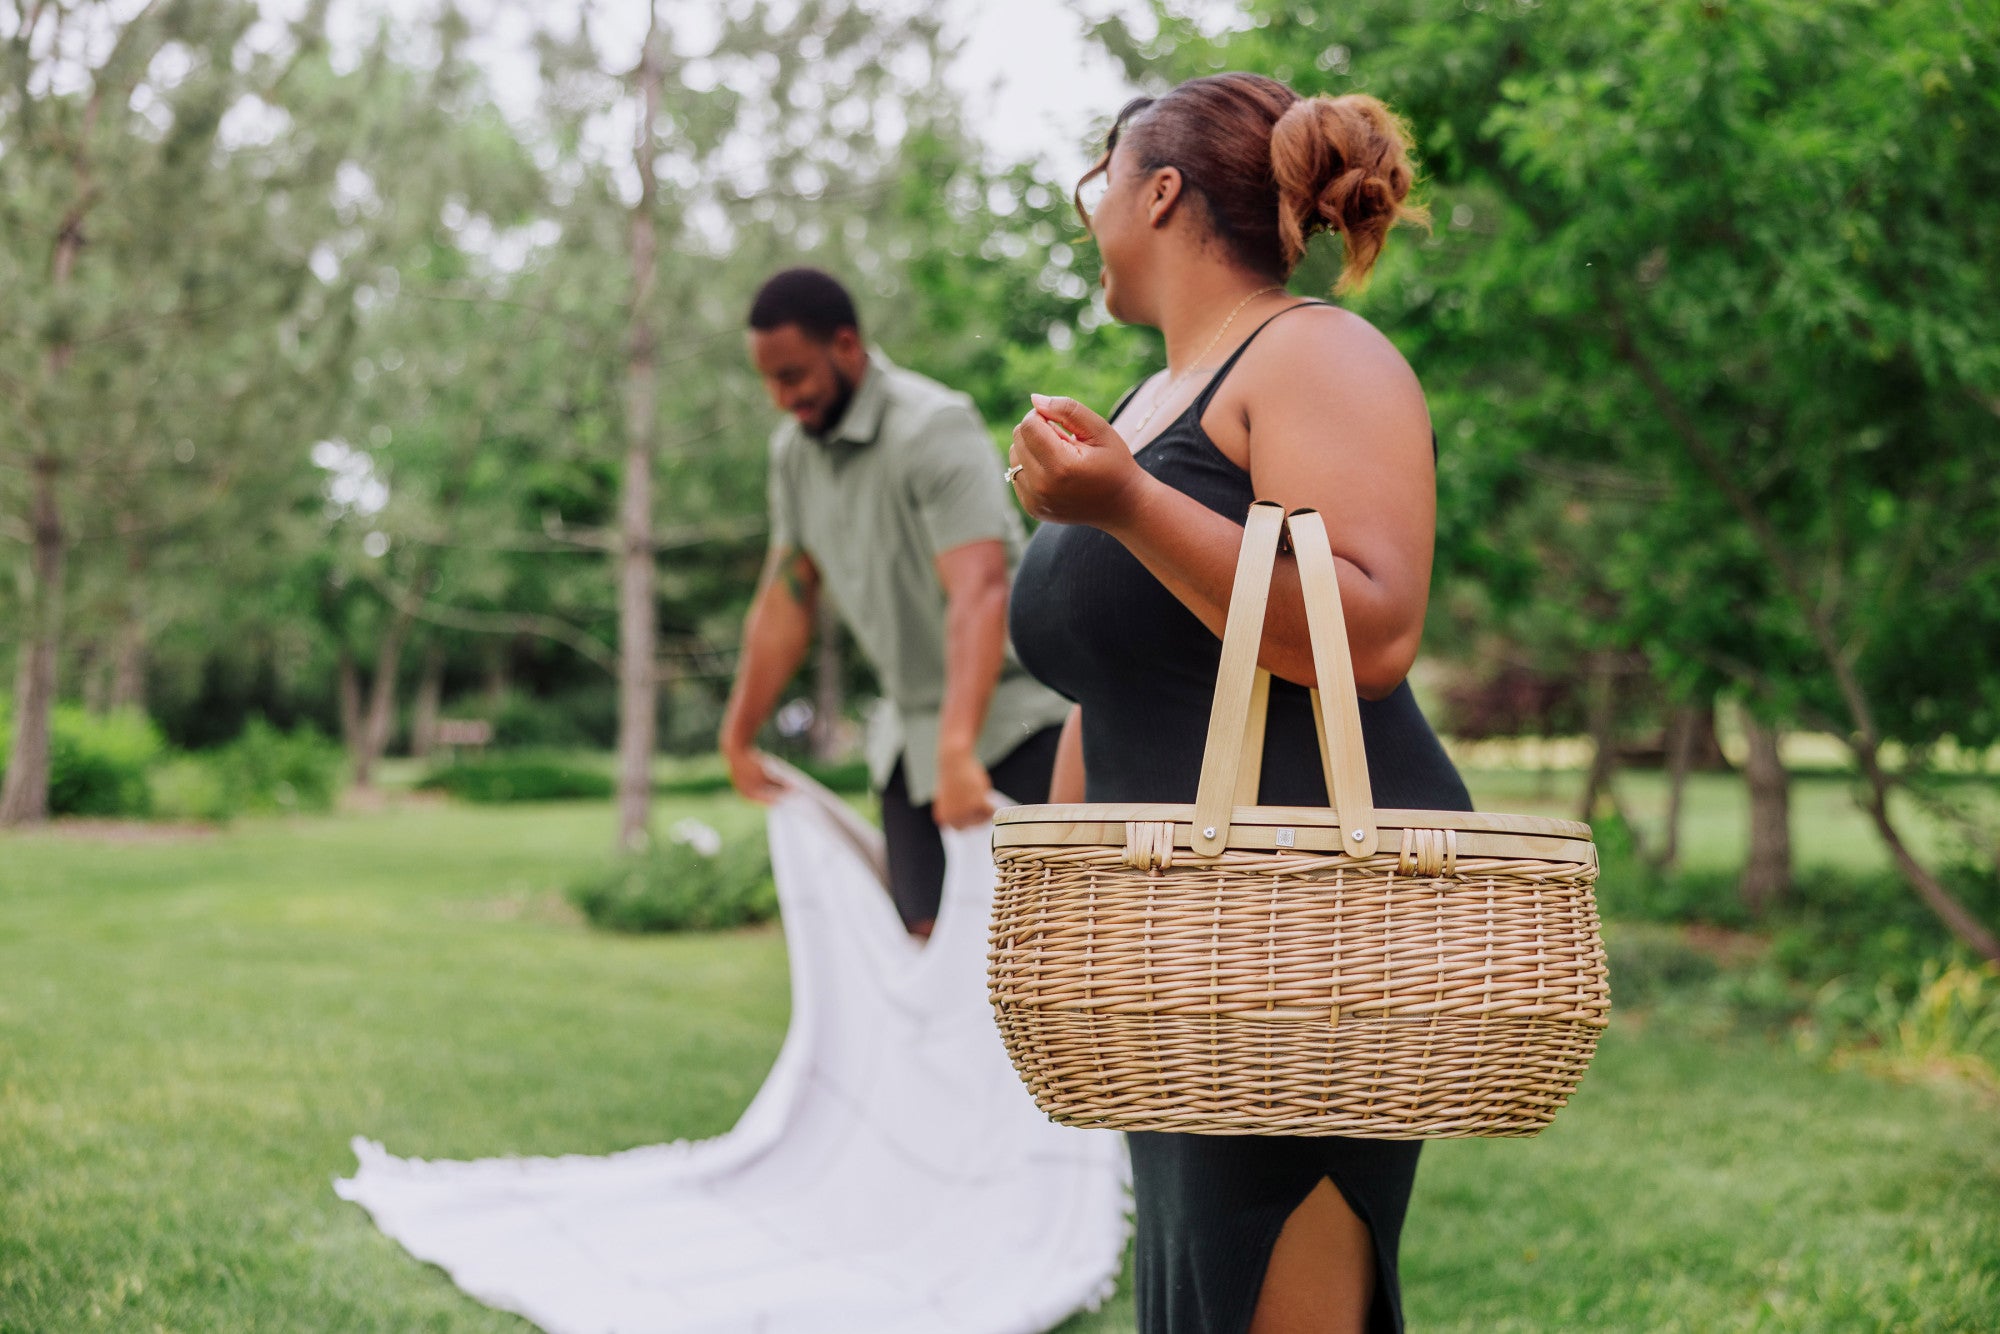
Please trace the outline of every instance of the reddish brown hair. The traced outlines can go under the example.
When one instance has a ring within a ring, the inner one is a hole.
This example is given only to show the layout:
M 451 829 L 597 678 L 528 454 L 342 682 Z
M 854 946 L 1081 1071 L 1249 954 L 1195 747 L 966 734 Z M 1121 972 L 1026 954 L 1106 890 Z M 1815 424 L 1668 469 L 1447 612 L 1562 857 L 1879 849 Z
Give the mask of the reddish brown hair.
M 1172 165 L 1181 172 L 1185 188 L 1204 201 L 1212 234 L 1237 262 L 1260 274 L 1289 278 L 1315 232 L 1338 231 L 1344 243 L 1342 291 L 1364 281 L 1380 254 L 1389 230 L 1397 221 L 1427 222 L 1427 212 L 1406 202 L 1414 180 L 1411 137 L 1405 124 L 1379 100 L 1365 94 L 1303 98 L 1281 83 L 1256 74 L 1237 72 L 1191 79 L 1157 99 L 1139 98 L 1125 105 L 1114 122 L 1103 153 L 1077 185 L 1076 206 L 1087 227 L 1090 218 L 1081 201 L 1082 186 L 1104 173 L 1121 140 L 1129 143 L 1144 173 Z

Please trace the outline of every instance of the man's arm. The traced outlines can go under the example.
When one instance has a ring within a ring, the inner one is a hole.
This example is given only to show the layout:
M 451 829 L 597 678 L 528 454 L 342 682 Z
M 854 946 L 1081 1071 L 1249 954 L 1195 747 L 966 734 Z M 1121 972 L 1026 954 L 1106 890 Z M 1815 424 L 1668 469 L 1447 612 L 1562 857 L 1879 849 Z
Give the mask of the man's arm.
M 739 665 L 720 730 L 719 748 L 728 765 L 733 785 L 745 797 L 765 803 L 775 800 L 785 789 L 765 768 L 755 745 L 756 735 L 775 708 L 778 698 L 805 660 L 811 646 L 820 581 L 819 571 L 806 552 L 787 546 L 774 546 L 767 558 L 759 589 L 745 622 Z
M 1005 544 L 996 539 L 968 542 L 937 555 L 935 565 L 946 595 L 944 692 L 939 717 L 937 786 L 933 801 L 933 818 L 944 827 L 964 827 L 980 823 L 992 813 L 990 776 L 976 754 L 976 746 L 1004 661 L 1009 583 Z

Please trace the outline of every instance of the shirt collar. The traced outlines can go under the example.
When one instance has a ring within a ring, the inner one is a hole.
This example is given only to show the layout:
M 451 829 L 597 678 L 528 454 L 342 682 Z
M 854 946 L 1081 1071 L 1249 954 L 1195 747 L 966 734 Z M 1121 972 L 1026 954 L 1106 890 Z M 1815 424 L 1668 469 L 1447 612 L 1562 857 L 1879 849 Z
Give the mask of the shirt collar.
M 879 353 L 871 350 L 862 378 L 841 418 L 823 439 L 828 443 L 841 442 L 857 446 L 872 445 L 878 437 L 888 402 L 885 372 L 888 366 L 887 359 Z

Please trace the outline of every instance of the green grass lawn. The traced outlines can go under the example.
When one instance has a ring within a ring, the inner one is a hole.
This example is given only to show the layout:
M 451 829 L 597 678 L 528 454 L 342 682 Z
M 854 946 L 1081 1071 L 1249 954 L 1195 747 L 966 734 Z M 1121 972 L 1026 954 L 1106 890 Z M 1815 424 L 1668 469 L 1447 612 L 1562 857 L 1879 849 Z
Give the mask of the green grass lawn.
M 523 1330 L 522 1322 L 484 1309 L 386 1240 L 328 1184 L 352 1168 L 348 1137 L 365 1133 L 403 1154 L 440 1157 L 604 1151 L 727 1130 L 775 1056 L 788 1007 L 782 936 L 774 929 L 711 937 L 623 939 L 588 931 L 562 906 L 556 888 L 609 846 L 610 809 L 597 803 L 513 809 L 426 805 L 326 818 L 247 822 L 209 838 L 107 842 L 60 832 L 0 839 L 0 1331 Z M 1620 1014 L 1578 1099 L 1540 1140 L 1441 1143 L 1428 1148 L 1405 1240 L 1404 1271 L 1413 1330 L 1990 1330 L 2000 1326 L 2000 1109 L 1967 1093 L 1825 1072 L 1700 1010 Z M 675 801 L 662 815 L 694 814 L 751 837 L 756 817 L 731 799 Z M 1130 1329 L 1128 1295 L 1069 1324 L 1067 1334 Z M 1515 779 L 1480 779 L 1482 803 L 1509 806 Z M 1727 849 L 1710 811 L 1697 843 Z M 1725 796 L 1701 790 L 1694 805 L 1720 810 Z

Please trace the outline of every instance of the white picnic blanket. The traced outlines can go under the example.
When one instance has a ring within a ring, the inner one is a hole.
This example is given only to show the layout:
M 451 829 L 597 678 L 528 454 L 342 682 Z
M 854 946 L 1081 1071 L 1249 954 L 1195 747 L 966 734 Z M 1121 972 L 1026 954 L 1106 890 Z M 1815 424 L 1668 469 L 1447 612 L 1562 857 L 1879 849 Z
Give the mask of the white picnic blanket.
M 334 1187 L 416 1257 L 439 1265 L 471 1296 L 563 1334 L 1038 1334 L 1111 1293 L 1127 1239 L 1128 1171 L 1121 1136 L 1055 1127 L 1038 1112 L 1008 1065 L 984 991 L 986 931 L 994 880 L 987 830 L 945 831 L 948 871 L 937 929 L 926 948 L 907 938 L 881 884 L 881 836 L 830 795 L 794 773 L 797 790 L 770 811 L 769 838 L 790 958 L 793 1015 L 780 1054 L 760 1092 L 732 1131 L 714 1140 L 657 1145 L 606 1156 L 440 1162 L 397 1159 L 373 1142 L 357 1138 L 358 1172 Z

